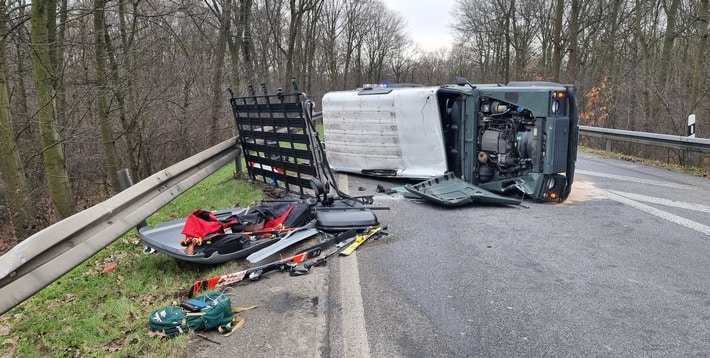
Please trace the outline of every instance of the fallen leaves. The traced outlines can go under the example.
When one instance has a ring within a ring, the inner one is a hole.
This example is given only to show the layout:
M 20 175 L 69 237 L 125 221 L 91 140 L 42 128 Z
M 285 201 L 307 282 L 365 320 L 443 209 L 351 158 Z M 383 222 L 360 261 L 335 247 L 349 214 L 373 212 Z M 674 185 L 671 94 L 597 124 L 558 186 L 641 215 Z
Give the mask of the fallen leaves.
M 160 338 L 168 338 L 167 334 L 166 333 L 162 331 L 158 332 L 154 331 L 149 331 L 148 334 L 149 337 L 153 338 L 157 337 Z
M 7 347 L 7 351 L 5 352 L 5 356 L 10 357 L 14 357 L 19 346 L 18 337 L 12 337 L 14 338 L 4 340 L 4 343 Z
M 12 331 L 12 327 L 8 326 L 0 326 L 0 336 L 8 336 Z

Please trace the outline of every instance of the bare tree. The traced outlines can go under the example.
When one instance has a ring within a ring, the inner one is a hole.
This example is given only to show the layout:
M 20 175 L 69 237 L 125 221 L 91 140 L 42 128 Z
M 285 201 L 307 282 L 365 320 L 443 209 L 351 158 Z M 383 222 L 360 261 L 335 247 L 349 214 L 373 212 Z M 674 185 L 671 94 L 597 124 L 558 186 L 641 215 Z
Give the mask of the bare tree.
M 64 153 L 62 149 L 62 142 L 58 132 L 54 109 L 54 99 L 52 95 L 53 89 L 52 79 L 54 75 L 50 59 L 50 49 L 53 45 L 49 41 L 48 25 L 49 27 L 48 9 L 55 5 L 54 1 L 33 1 L 32 6 L 31 22 L 32 26 L 32 58 L 37 98 L 40 135 L 43 152 L 45 174 L 52 200 L 59 216 L 66 217 L 75 212 L 75 204 L 67 171 L 65 165 Z
M 395 51 L 390 57 L 389 63 L 390 65 L 390 70 L 393 82 L 397 83 L 414 82 L 414 68 L 416 64 L 416 54 L 419 50 L 414 46 L 407 46 L 405 45 Z
M 406 44 L 406 37 L 403 31 L 406 24 L 402 16 L 389 10 L 382 2 L 373 2 L 372 6 L 368 10 L 367 17 L 371 22 L 368 27 L 363 40 L 363 46 L 365 53 L 365 74 L 368 81 L 379 83 L 384 80 L 383 75 L 385 60 L 396 52 L 401 51 Z
M 577 75 L 577 70 L 579 58 L 578 49 L 580 26 L 580 20 L 581 0 L 571 0 L 571 6 L 569 28 L 569 43 L 568 60 L 566 72 L 567 76 L 567 81 L 573 83 L 576 81 Z
M 365 15 L 369 2 L 353 0 L 345 0 L 344 41 L 343 40 L 344 55 L 344 71 L 342 84 L 344 88 L 362 83 L 361 48 L 366 30 L 367 32 L 366 23 L 367 19 Z
M 317 43 L 320 39 L 318 38 L 320 23 L 320 19 L 322 15 L 324 7 L 324 0 L 319 0 L 314 3 L 314 7 L 304 17 L 305 29 L 301 35 L 301 39 L 304 55 L 297 72 L 301 74 L 299 77 L 303 87 L 307 93 L 311 93 L 313 89 L 314 77 L 320 77 L 315 74 L 316 63 L 316 52 L 319 47 Z
M 319 30 L 321 39 L 320 44 L 324 60 L 324 67 L 328 80 L 327 84 L 329 88 L 336 89 L 341 71 L 339 64 L 339 60 L 338 41 L 341 37 L 344 31 L 344 27 L 342 26 L 345 7 L 344 2 L 336 0 L 326 0 L 324 3 L 324 8 L 320 22 Z
M 678 35 L 676 31 L 677 14 L 680 6 L 680 0 L 671 0 L 670 6 L 667 6 L 665 1 L 662 2 L 666 19 L 666 24 L 665 33 L 663 36 L 663 43 L 662 47 L 658 73 L 659 85 L 660 89 L 664 89 L 667 82 L 671 56 L 671 52 L 673 49 L 675 39 Z
M 608 0 L 597 2 L 574 0 L 458 0 L 450 18 L 457 42 L 449 48 L 431 52 L 415 47 L 404 30 L 404 18 L 381 0 L 87 0 L 79 1 L 57 0 L 37 2 L 18 0 L 11 3 L 10 29 L 3 55 L 15 151 L 2 159 L 19 155 L 33 202 L 50 194 L 54 202 L 81 202 L 84 207 L 110 194 L 106 173 L 125 163 L 141 178 L 204 148 L 230 129 L 223 125 L 226 82 L 243 95 L 246 84 L 284 87 L 294 75 L 316 102 L 325 91 L 350 88 L 374 81 L 413 82 L 434 85 L 450 82 L 456 74 L 484 83 L 534 79 L 570 82 L 577 86 L 583 116 L 598 125 L 678 134 L 689 111 L 695 111 L 699 119 L 710 118 L 710 102 L 704 100 L 710 92 L 710 75 L 707 64 L 708 19 L 707 0 Z M 96 106 L 105 135 L 102 139 L 96 120 Z M 25 7 L 42 16 L 30 20 Z M 31 70 L 23 60 L 30 54 L 33 58 Z M 115 151 L 116 160 L 107 160 L 108 153 Z
M 708 39 L 710 36 L 710 1 L 706 0 L 700 0 L 700 6 L 698 14 L 697 27 L 697 33 L 699 38 L 694 61 L 690 100 L 689 101 L 689 113 L 695 113 L 701 98 L 701 93 L 702 89 L 701 85 L 703 80 L 708 78 L 708 74 L 707 69 L 704 64 L 706 61 L 705 56 L 708 44 Z M 704 82 L 707 84 L 707 80 Z
M 231 85 L 238 87 L 243 83 L 256 83 L 258 80 L 258 75 L 255 71 L 254 57 L 253 30 L 251 25 L 253 0 L 239 0 L 233 14 L 233 21 L 235 30 L 235 34 L 227 39 L 230 51 L 231 69 Z M 240 80 L 243 76 L 244 80 Z
M 132 3 L 133 8 L 130 12 L 134 18 L 129 22 L 126 7 L 127 0 L 119 0 L 118 5 L 118 36 L 119 40 L 117 45 L 113 44 L 109 31 L 103 31 L 105 39 L 104 41 L 110 66 L 109 75 L 111 90 L 117 109 L 122 132 L 118 133 L 118 137 L 122 138 L 126 147 L 126 156 L 130 170 L 135 179 L 141 180 L 151 174 L 150 159 L 143 145 L 143 139 L 141 131 L 141 122 L 136 115 L 132 115 L 135 111 L 134 81 L 133 76 L 134 61 L 132 56 L 124 56 L 120 60 L 117 51 L 126 54 L 130 53 L 133 47 L 136 31 L 137 22 L 135 18 L 139 14 L 136 10 L 137 2 Z M 128 28 L 131 23 L 133 28 Z
M 211 123 L 210 128 L 210 144 L 216 145 L 219 138 L 219 130 L 218 126 L 220 109 L 224 107 L 226 101 L 222 101 L 224 91 L 222 89 L 222 77 L 227 41 L 229 35 L 231 20 L 231 10 L 232 0 L 222 0 L 221 7 L 221 14 L 219 14 L 220 24 L 217 43 L 215 51 L 216 55 L 213 72 L 212 83 L 212 102 L 210 119 Z M 213 6 L 216 10 L 217 5 Z
M 4 2 L 0 4 L 0 110 L 0 180 L 4 183 L 2 195 L 6 205 L 3 211 L 7 213 L 12 224 L 14 235 L 18 238 L 24 238 L 31 234 L 36 226 L 33 213 L 33 207 L 25 176 L 25 172 L 16 140 L 11 118 L 9 90 L 6 78 L 6 57 L 5 48 L 8 31 L 6 8 Z
M 107 61 L 108 53 L 106 40 L 104 15 L 106 3 L 105 0 L 94 0 L 94 7 L 93 16 L 96 77 L 96 94 L 97 114 L 105 156 L 107 164 L 109 182 L 114 193 L 120 191 L 120 186 L 118 178 L 118 156 L 112 126 L 109 117 L 109 111 L 107 87 L 108 86 L 107 69 Z
M 562 30 L 564 11 L 564 0 L 556 0 L 553 36 L 553 40 L 552 47 L 553 45 L 552 68 L 552 80 L 559 82 L 560 80 L 560 72 L 562 64 L 563 52 L 564 46 L 562 38 Z
M 535 8 L 527 5 L 520 9 L 514 0 L 499 0 L 491 2 L 483 2 L 476 0 L 458 0 L 456 8 L 463 10 L 459 13 L 453 13 L 454 23 L 453 29 L 459 33 L 458 39 L 477 61 L 480 73 L 476 76 L 484 81 L 507 82 L 511 79 L 511 73 L 517 77 L 523 73 L 530 59 L 534 34 L 538 32 L 537 25 L 529 21 L 537 16 L 528 15 L 525 11 L 531 11 Z

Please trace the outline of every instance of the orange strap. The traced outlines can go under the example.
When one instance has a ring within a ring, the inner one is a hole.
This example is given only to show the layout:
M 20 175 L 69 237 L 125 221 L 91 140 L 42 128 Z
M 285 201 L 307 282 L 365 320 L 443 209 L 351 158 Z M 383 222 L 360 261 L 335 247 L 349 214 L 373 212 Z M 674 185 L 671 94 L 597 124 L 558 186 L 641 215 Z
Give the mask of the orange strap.
M 194 250 L 196 246 L 201 246 L 204 242 L 203 238 L 187 237 L 185 237 L 181 242 L 181 246 L 187 246 L 184 250 L 187 254 L 192 255 L 194 254 Z

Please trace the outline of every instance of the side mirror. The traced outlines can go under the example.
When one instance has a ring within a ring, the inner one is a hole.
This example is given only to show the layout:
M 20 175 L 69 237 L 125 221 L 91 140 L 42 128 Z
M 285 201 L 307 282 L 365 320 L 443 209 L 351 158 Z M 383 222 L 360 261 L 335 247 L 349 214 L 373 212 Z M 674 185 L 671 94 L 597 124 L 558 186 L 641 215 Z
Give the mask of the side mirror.
M 476 86 L 472 85 L 466 78 L 460 77 L 456 77 L 455 80 L 457 85 L 459 86 L 463 86 L 468 85 L 472 89 L 476 90 Z

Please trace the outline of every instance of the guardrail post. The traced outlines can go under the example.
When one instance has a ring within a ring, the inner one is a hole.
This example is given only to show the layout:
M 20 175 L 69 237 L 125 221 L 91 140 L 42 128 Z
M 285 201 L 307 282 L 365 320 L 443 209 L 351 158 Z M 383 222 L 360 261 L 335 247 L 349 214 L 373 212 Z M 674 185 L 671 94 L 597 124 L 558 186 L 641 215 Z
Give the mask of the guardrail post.
M 241 152 L 240 150 L 235 159 L 235 169 L 237 174 L 239 174 L 243 172 L 242 163 L 242 157 Z
M 121 187 L 121 191 L 125 190 L 133 185 L 133 183 L 132 179 L 130 175 L 130 171 L 126 168 L 122 169 L 117 172 L 119 180 L 119 183 Z M 140 229 L 142 227 L 147 226 L 147 224 L 146 220 L 144 220 L 140 222 L 136 228 L 136 230 Z
M 607 152 L 611 152 L 612 150 L 612 142 L 609 138 L 608 140 L 607 138 L 605 146 L 605 149 Z

